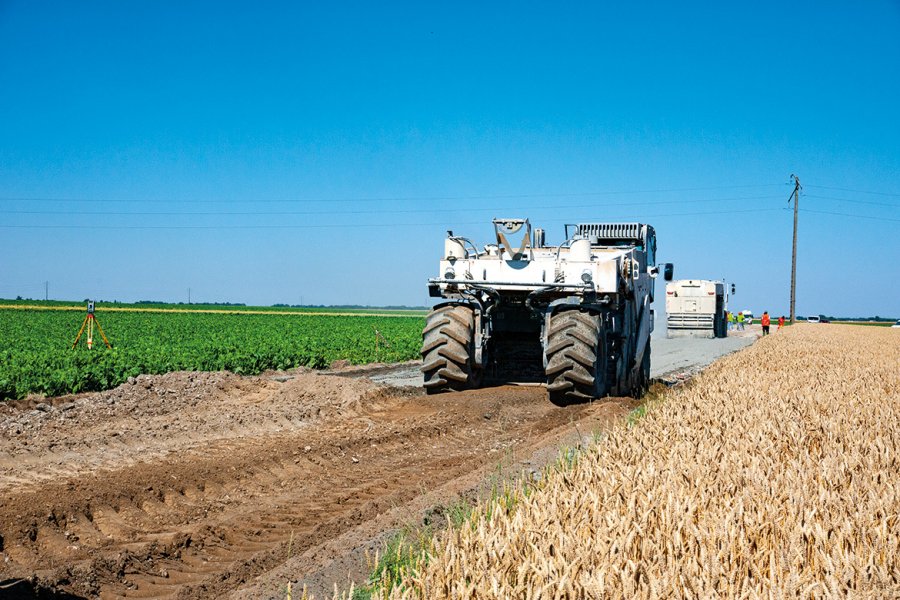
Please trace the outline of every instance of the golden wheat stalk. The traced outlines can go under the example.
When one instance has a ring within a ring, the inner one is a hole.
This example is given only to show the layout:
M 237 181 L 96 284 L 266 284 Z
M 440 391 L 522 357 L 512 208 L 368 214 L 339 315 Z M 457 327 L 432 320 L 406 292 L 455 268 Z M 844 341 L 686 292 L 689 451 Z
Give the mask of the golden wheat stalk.
M 447 530 L 397 586 L 383 579 L 373 592 L 373 598 L 765 598 L 900 597 L 900 336 L 897 331 L 847 326 L 800 326 L 789 328 L 711 366 L 690 385 L 669 392 L 665 403 L 648 413 L 635 427 L 614 430 L 570 467 L 549 472 L 537 489 L 476 508 L 469 526 Z

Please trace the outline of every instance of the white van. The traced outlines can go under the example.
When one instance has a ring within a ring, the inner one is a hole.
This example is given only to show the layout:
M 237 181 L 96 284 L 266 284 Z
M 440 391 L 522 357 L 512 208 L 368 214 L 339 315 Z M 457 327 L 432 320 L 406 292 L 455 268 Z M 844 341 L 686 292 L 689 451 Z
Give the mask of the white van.
M 817 316 L 811 316 L 807 318 L 807 322 L 810 323 L 820 323 L 820 318 Z

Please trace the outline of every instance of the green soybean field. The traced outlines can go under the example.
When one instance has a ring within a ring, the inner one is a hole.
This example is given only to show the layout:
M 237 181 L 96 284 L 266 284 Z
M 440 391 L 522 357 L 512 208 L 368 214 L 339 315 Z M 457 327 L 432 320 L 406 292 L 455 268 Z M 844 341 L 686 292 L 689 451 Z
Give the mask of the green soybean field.
M 336 360 L 346 360 L 353 364 L 410 360 L 419 356 L 420 338 L 424 320 L 421 316 L 379 316 L 319 314 L 307 312 L 287 312 L 272 314 L 209 312 L 98 311 L 96 317 L 114 347 L 106 348 L 98 331 L 94 331 L 94 347 L 88 351 L 84 336 L 76 349 L 71 346 L 85 318 L 85 311 L 0 308 L 0 400 L 17 399 L 32 394 L 51 396 L 113 388 L 133 376 L 183 370 L 210 371 L 226 370 L 241 374 L 257 374 L 266 370 L 280 370 L 298 367 L 325 368 Z

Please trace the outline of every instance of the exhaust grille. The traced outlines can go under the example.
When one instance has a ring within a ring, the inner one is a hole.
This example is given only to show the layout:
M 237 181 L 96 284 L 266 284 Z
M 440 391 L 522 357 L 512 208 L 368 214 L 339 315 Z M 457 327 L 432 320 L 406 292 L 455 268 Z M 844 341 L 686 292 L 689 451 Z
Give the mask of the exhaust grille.
M 710 314 L 684 313 L 672 313 L 667 315 L 667 327 L 670 329 L 712 329 L 714 322 L 714 316 Z
M 576 225 L 576 234 L 580 235 L 591 240 L 595 244 L 601 244 L 605 241 L 634 241 L 639 242 L 643 240 L 642 230 L 644 225 L 637 223 L 582 223 Z

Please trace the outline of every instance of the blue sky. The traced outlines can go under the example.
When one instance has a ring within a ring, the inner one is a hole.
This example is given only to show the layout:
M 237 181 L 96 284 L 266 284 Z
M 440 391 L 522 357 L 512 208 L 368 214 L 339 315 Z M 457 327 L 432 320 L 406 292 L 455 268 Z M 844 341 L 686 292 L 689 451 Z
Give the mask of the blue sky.
M 792 213 L 787 202 L 792 172 L 802 179 L 797 313 L 900 316 L 900 235 L 900 4 L 895 2 L 693 3 L 288 3 L 0 2 L 0 297 L 42 297 L 48 280 L 51 299 L 186 300 L 247 303 L 428 304 L 425 280 L 435 275 L 445 229 L 489 242 L 492 216 L 523 216 L 548 230 L 548 242 L 559 243 L 565 222 L 641 220 L 657 227 L 661 258 L 676 263 L 677 277 L 725 278 L 738 284 L 737 304 L 758 312 L 788 312 Z

